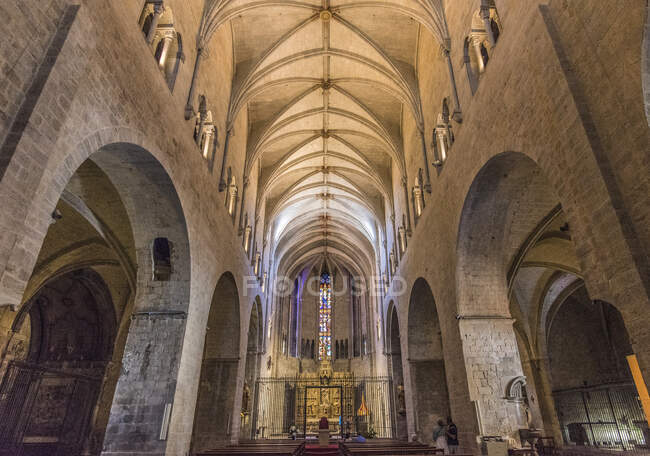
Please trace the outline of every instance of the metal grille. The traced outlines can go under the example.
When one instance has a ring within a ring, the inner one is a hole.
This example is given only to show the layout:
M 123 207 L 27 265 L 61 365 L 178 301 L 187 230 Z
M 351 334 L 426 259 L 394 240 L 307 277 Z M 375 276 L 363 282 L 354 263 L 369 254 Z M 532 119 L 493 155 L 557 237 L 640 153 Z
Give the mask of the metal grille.
M 251 439 L 274 439 L 287 438 L 289 429 L 292 424 L 296 426 L 299 433 L 303 438 L 311 433 L 306 421 L 307 415 L 305 408 L 309 394 L 317 394 L 316 391 L 322 388 L 329 388 L 341 401 L 341 422 L 345 421 L 346 417 L 351 417 L 351 433 L 375 431 L 377 437 L 393 438 L 395 434 L 393 415 L 391 404 L 394 404 L 392 382 L 388 377 L 364 377 L 340 380 L 333 378 L 330 385 L 320 385 L 317 381 L 292 378 L 281 378 L 275 379 L 265 378 L 259 379 L 256 383 L 253 413 L 253 425 Z M 362 398 L 368 411 L 367 415 L 359 416 Z M 338 423 L 329 423 L 335 432 L 342 432 Z
M 634 449 L 638 444 L 645 444 L 641 428 L 644 422 L 644 418 L 635 387 L 629 384 L 620 384 L 600 387 L 586 388 L 553 393 L 565 443 L 582 444 L 598 447 L 629 450 Z
M 79 454 L 87 433 L 90 418 L 98 393 L 101 379 L 84 375 L 64 372 L 24 362 L 12 361 L 8 367 L 0 387 L 0 451 L 0 455 L 44 454 L 51 455 L 74 455 Z M 46 418 L 42 416 L 43 409 L 49 405 L 57 409 L 57 413 L 53 413 L 54 418 Z M 59 397 L 55 407 L 48 402 L 53 390 Z

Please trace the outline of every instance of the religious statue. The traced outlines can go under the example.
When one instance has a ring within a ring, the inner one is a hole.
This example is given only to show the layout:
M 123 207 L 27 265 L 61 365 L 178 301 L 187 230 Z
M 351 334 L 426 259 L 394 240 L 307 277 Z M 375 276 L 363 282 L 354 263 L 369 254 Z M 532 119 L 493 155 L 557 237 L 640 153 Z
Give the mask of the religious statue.
M 242 399 L 242 403 L 241 408 L 242 414 L 246 415 L 250 412 L 249 408 L 250 396 L 250 389 L 246 381 L 245 382 L 243 388 Z
M 330 406 L 327 397 L 324 397 L 322 402 L 319 408 L 319 413 L 323 416 L 329 416 L 330 414 Z
M 524 403 L 524 410 L 526 418 L 526 421 L 528 429 L 535 429 L 535 427 L 532 412 L 527 400 Z
M 398 413 L 402 414 L 403 416 L 406 412 L 405 401 L 405 394 L 404 387 L 402 383 L 400 383 L 397 387 L 398 409 Z

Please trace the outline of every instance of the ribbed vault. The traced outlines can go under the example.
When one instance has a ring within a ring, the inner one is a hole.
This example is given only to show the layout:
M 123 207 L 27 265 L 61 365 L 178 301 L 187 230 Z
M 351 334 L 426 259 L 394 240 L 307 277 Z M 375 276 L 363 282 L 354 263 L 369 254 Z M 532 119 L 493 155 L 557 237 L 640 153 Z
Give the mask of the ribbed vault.
M 423 122 L 416 68 L 419 33 L 431 33 L 444 47 L 447 35 L 440 0 L 369 1 L 333 0 L 279 1 L 208 0 L 201 29 L 202 42 L 207 44 L 216 29 L 227 22 L 232 28 L 235 72 L 228 116 L 229 129 L 240 115 L 247 115 L 248 131 L 244 181 L 255 169 L 260 172 L 257 194 L 256 216 L 264 212 L 265 237 L 271 242 L 271 254 L 279 274 L 287 273 L 329 253 L 351 269 L 366 277 L 375 272 L 387 213 L 392 214 L 392 180 L 396 174 L 404 178 L 406 170 L 401 127 L 405 116 L 411 116 L 421 131 Z

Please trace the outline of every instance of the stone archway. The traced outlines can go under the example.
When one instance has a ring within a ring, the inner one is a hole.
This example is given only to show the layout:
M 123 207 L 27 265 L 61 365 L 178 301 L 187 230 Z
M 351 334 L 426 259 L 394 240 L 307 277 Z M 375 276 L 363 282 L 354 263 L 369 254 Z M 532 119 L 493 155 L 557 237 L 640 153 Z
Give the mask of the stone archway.
M 13 324 L 12 332 L 25 342 L 11 345 L 11 349 L 3 353 L 3 378 L 0 387 L 0 454 L 13 454 L 17 452 L 34 455 L 64 454 L 79 455 L 89 444 L 92 452 L 97 450 L 89 441 L 93 432 L 93 417 L 112 352 L 117 331 L 115 310 L 109 289 L 101 276 L 90 268 L 84 268 L 56 276 L 47 281 L 31 299 L 23 305 Z
M 548 433 L 559 434 L 548 375 L 548 360 L 540 345 L 539 327 L 543 325 L 541 314 L 549 299 L 543 295 L 556 297 L 583 273 L 583 266 L 594 258 L 577 257 L 573 247 L 586 248 L 581 236 L 586 236 L 579 219 L 573 227 L 570 217 L 564 213 L 557 194 L 538 165 L 523 153 L 507 152 L 493 157 L 480 170 L 469 189 L 462 211 L 457 244 L 457 282 L 458 314 L 471 399 L 478 403 L 481 434 L 509 435 L 516 438 L 518 428 L 543 425 Z M 530 380 L 528 387 L 535 404 L 529 403 L 524 398 L 511 395 L 511 382 L 525 374 Z M 520 343 L 526 366 L 522 366 L 518 342 Z M 517 336 L 512 328 L 516 324 Z M 535 420 L 535 408 L 539 419 Z
M 628 334 L 621 314 L 615 307 L 603 301 L 591 301 L 584 286 L 578 286 L 557 301 L 544 316 L 546 323 L 545 341 L 549 367 L 553 403 L 558 415 L 563 442 L 568 445 L 587 445 L 620 450 L 631 450 L 644 441 L 642 429 L 645 419 L 626 358 L 633 353 Z M 581 416 L 587 419 L 576 419 Z
M 408 436 L 407 423 L 406 398 L 402 360 L 402 355 L 399 322 L 397 313 L 397 309 L 392 301 L 389 306 L 387 323 L 388 345 L 387 349 L 389 374 L 391 374 L 393 385 L 395 390 L 396 438 L 403 440 L 407 440 Z
M 174 409 L 173 404 L 177 389 L 185 385 L 177 385 L 181 350 L 184 338 L 190 298 L 191 261 L 186 219 L 175 186 L 166 170 L 150 152 L 133 143 L 112 143 L 102 147 L 89 158 L 103 170 L 119 192 L 132 227 L 137 267 L 135 296 L 126 339 L 120 375 L 115 391 L 104 443 L 104 451 L 113 452 L 140 451 L 144 448 L 164 453 L 168 443 L 166 436 Z M 129 429 L 122 425 L 125 419 L 133 420 Z M 132 438 L 135 431 L 139 438 Z
M 240 427 L 240 440 L 245 440 L 251 438 L 255 438 L 252 417 L 254 413 L 254 408 L 256 404 L 256 396 L 257 380 L 259 376 L 263 341 L 263 317 L 260 296 L 256 296 L 251 310 L 248 331 L 246 357 L 241 409 L 242 415 L 242 419 Z
M 415 282 L 412 288 L 409 302 L 408 323 L 408 347 L 410 370 L 417 431 L 422 440 L 428 442 L 432 441 L 433 430 L 438 420 L 446 421 L 450 414 L 450 406 L 447 386 L 440 325 L 435 301 L 431 290 L 425 279 L 419 278 Z
M 185 218 L 176 189 L 165 169 L 149 151 L 138 145 L 126 142 L 105 143 L 97 138 L 96 144 L 105 144 L 97 149 L 88 147 L 71 154 L 52 179 L 41 183 L 47 198 L 34 203 L 34 210 L 54 211 L 52 218 L 43 217 L 24 235 L 40 253 L 37 260 L 26 254 L 19 260 L 34 273 L 20 286 L 30 294 L 49 278 L 83 267 L 91 267 L 106 279 L 112 294 L 116 291 L 116 274 L 106 270 L 113 265 L 123 274 L 126 291 L 118 293 L 121 301 L 115 310 L 119 317 L 117 340 L 105 382 L 101 392 L 101 408 L 93 415 L 94 425 L 102 428 L 94 437 L 88 451 L 97 452 L 103 447 L 105 451 L 116 452 L 140 451 L 144 446 L 152 451 L 164 452 L 168 441 L 160 436 L 166 432 L 177 384 L 179 361 L 189 303 L 190 268 L 189 245 Z M 68 217 L 79 222 L 72 230 L 62 231 Z M 53 233 L 67 236 L 67 244 L 51 239 Z M 82 224 L 85 234 L 93 233 L 89 240 L 79 239 Z M 56 261 L 50 261 L 51 245 L 55 245 Z M 129 429 L 122 425 L 125 419 L 131 420 Z M 63 218 L 58 224 L 51 222 Z
M 457 309 L 471 401 L 476 401 L 480 434 L 485 435 L 506 435 L 518 439 L 518 429 L 528 427 L 523 403 L 507 396 L 509 382 L 524 375 L 509 307 L 510 297 L 511 269 L 517 262 L 517 254 L 530 236 L 559 203 L 536 163 L 525 155 L 516 153 L 503 153 L 491 159 L 478 173 L 467 194 L 462 212 L 457 243 L 458 262 L 456 272 Z
M 226 272 L 220 278 L 214 291 L 208 317 L 196 406 L 192 439 L 192 452 L 213 448 L 230 440 L 233 422 L 239 418 L 239 411 L 234 410 L 238 379 L 240 348 L 240 308 L 238 290 L 234 277 L 230 272 Z

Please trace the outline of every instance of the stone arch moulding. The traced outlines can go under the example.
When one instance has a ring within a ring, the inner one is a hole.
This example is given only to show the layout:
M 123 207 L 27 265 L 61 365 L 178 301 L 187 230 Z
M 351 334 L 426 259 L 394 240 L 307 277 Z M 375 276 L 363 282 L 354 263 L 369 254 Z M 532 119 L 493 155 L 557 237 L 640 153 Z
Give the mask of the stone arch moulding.
M 20 306 L 25 288 L 35 266 L 37 257 L 50 224 L 50 218 L 45 215 L 52 213 L 67 184 L 81 164 L 99 150 L 112 144 L 129 144 L 150 154 L 164 170 L 171 181 L 174 190 L 174 171 L 166 162 L 166 157 L 149 137 L 138 130 L 127 127 L 109 127 L 98 130 L 79 141 L 73 149 L 63 157 L 56 157 L 48 162 L 49 172 L 45 170 L 24 214 L 24 226 L 17 227 L 17 238 L 8 254 L 4 264 L 0 264 L 0 306 L 10 305 L 16 308 Z M 181 195 L 177 193 L 178 198 L 182 201 Z
M 209 312 L 206 321 L 206 328 L 200 372 L 200 380 L 194 394 L 196 394 L 196 407 L 191 438 L 192 452 L 213 448 L 222 443 L 236 439 L 239 431 L 239 412 L 235 413 L 236 407 L 242 404 L 237 400 L 243 386 L 243 378 L 238 380 L 243 372 L 246 359 L 241 357 L 242 329 L 248 328 L 248 323 L 242 327 L 241 318 L 239 289 L 232 273 L 227 271 L 222 274 L 216 284 L 211 300 Z M 218 388 L 212 388 L 212 384 L 222 385 Z M 216 409 L 222 411 L 217 415 L 213 414 Z M 244 318 L 250 318 L 251 313 L 246 313 Z M 244 339 L 244 351 L 246 348 L 246 339 Z M 215 383 L 207 382 L 206 378 L 210 379 Z
M 515 254 L 542 218 L 557 206 L 557 199 L 538 164 L 523 153 L 507 152 L 492 157 L 478 171 L 465 197 L 458 230 L 457 249 L 458 254 L 457 275 L 458 316 L 494 316 L 509 317 L 507 278 L 506 271 Z M 512 236 L 508 236 L 509 227 L 517 228 Z M 510 217 L 514 213 L 519 213 L 516 218 Z
M 413 284 L 410 291 L 407 328 L 408 364 L 414 419 L 421 439 L 428 443 L 433 443 L 431 438 L 438 419 L 444 420 L 451 415 L 451 409 L 443 351 L 443 343 L 436 301 L 430 286 L 426 279 L 419 277 Z
M 138 286 L 124 354 L 125 365 L 115 389 L 113 404 L 120 404 L 111 408 L 104 444 L 105 451 L 126 453 L 146 444 L 164 453 L 168 441 L 159 438 L 160 432 L 147 433 L 145 441 L 135 442 L 124 435 L 119 424 L 125 414 L 138 417 L 133 426 L 157 427 L 158 431 L 168 423 L 176 388 L 181 346 L 185 335 L 185 325 L 190 296 L 190 251 L 186 220 L 176 188 L 170 174 L 161 161 L 162 153 L 139 132 L 126 128 L 109 128 L 97 131 L 80 142 L 71 151 L 62 151 L 49 161 L 32 199 L 32 204 L 24 210 L 24 224 L 31 228 L 22 230 L 21 236 L 11 252 L 4 274 L 9 270 L 21 270 L 19 279 L 8 292 L 6 288 L 0 289 L 1 302 L 17 305 L 21 300 L 49 227 L 51 214 L 73 175 L 86 160 L 90 159 L 104 172 L 117 190 L 127 214 L 136 246 Z M 171 273 L 170 281 L 156 282 L 156 288 L 148 285 L 154 281 L 151 248 L 154 239 L 159 236 L 170 238 L 173 260 L 177 267 Z M 135 393 L 135 383 L 152 392 L 144 400 Z M 155 366 L 165 366 L 163 372 Z M 28 247 L 30 255 L 25 254 Z

